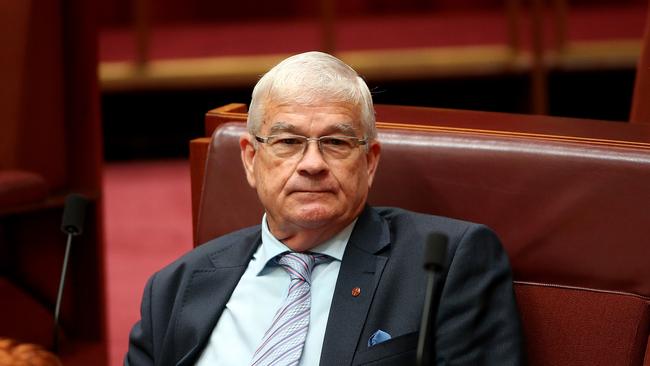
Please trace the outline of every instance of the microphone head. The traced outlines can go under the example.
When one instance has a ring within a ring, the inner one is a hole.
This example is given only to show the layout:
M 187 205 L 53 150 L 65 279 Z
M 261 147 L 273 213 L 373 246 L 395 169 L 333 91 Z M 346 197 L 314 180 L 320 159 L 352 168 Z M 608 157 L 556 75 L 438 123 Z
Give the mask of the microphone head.
M 448 237 L 444 234 L 436 232 L 432 232 L 427 238 L 424 250 L 424 268 L 428 270 L 434 270 L 442 268 L 445 262 L 446 258 Z
M 72 193 L 66 197 L 62 220 L 61 229 L 64 233 L 72 235 L 82 235 L 85 216 L 85 212 L 88 200 L 84 195 Z

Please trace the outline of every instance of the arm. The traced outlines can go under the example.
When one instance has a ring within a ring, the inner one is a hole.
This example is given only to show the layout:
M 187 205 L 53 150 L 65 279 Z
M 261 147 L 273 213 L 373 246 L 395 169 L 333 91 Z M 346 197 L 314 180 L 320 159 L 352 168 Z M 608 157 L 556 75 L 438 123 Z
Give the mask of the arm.
M 151 297 L 153 277 L 146 283 L 141 306 L 141 320 L 134 325 L 129 336 L 129 348 L 124 360 L 124 366 L 135 366 L 154 365 L 153 346 L 153 340 L 151 314 Z
M 437 350 L 437 365 L 524 365 L 523 340 L 519 316 L 513 291 L 512 276 L 508 259 L 497 236 L 485 226 L 473 225 L 461 237 L 451 258 L 446 278 L 442 290 L 437 319 L 436 346 Z

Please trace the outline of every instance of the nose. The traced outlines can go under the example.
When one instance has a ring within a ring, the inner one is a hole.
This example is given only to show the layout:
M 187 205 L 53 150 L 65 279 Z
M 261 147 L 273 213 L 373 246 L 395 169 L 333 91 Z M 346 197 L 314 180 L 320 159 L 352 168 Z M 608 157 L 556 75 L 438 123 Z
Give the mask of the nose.
M 298 163 L 297 169 L 300 174 L 315 175 L 321 174 L 328 170 L 328 165 L 323 156 L 322 152 L 320 151 L 318 141 L 310 140 L 312 141 L 308 141 L 303 155 Z

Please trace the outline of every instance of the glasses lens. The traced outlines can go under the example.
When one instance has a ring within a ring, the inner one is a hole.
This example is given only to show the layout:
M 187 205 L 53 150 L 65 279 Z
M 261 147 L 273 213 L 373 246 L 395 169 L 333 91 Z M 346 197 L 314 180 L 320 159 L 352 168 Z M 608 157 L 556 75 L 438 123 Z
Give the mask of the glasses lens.
M 344 136 L 324 136 L 317 139 L 311 139 L 304 136 L 294 135 L 278 135 L 274 136 L 269 136 L 265 141 L 275 155 L 281 158 L 289 158 L 302 155 L 309 141 L 318 140 L 319 148 L 324 157 L 336 159 L 342 159 L 347 158 L 360 143 L 358 139 L 354 137 Z
M 356 146 L 356 140 L 352 138 L 340 136 L 325 136 L 320 138 L 320 145 L 323 153 L 328 156 L 339 159 L 349 156 L 352 151 Z
M 285 158 L 293 156 L 303 151 L 304 147 L 307 142 L 306 138 L 302 136 L 273 136 L 269 137 L 268 142 L 274 153 L 279 157 Z

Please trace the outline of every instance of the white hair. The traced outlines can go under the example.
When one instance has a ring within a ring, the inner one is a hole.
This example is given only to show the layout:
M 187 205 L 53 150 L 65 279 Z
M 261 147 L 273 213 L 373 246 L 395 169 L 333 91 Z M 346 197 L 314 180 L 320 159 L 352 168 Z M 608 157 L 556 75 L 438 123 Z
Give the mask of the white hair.
M 348 103 L 358 108 L 361 123 L 366 137 L 372 140 L 376 138 L 375 116 L 371 94 L 364 80 L 352 68 L 335 57 L 325 53 L 313 51 L 294 55 L 284 60 L 275 66 L 260 78 L 253 91 L 247 121 L 248 130 L 252 134 L 258 133 L 266 115 L 266 110 L 269 105 L 286 104 L 313 105 L 323 102 L 341 104 Z

